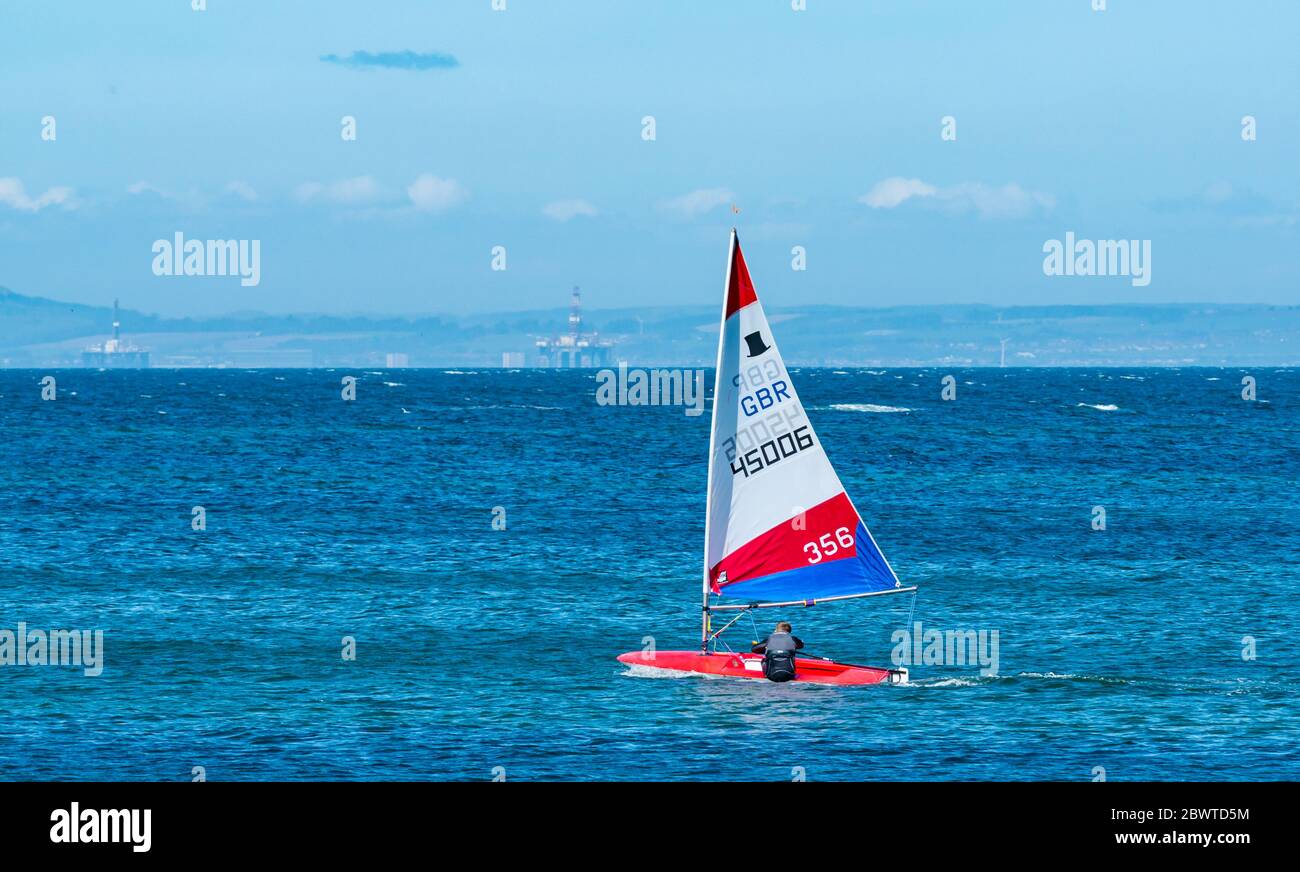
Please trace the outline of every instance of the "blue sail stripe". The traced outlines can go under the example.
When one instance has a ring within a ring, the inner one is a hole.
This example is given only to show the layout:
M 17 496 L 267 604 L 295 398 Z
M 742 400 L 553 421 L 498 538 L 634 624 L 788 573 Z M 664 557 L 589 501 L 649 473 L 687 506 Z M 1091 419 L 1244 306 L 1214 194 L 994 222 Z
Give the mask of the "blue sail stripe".
M 723 587 L 721 596 L 743 602 L 807 600 L 888 590 L 896 587 L 896 579 L 860 520 L 855 533 L 857 555 L 838 560 L 833 560 L 737 582 Z

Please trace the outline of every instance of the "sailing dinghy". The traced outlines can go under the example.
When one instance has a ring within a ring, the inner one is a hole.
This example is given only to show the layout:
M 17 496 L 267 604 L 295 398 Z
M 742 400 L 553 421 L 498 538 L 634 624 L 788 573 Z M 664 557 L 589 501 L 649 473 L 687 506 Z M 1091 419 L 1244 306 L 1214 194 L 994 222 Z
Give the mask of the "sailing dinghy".
M 731 235 L 718 354 L 711 430 L 703 576 L 703 620 L 699 651 L 637 651 L 618 656 L 625 665 L 763 680 L 762 655 L 733 651 L 722 639 L 723 632 L 759 609 L 803 607 L 873 596 L 916 591 L 915 587 L 903 587 L 846 493 L 801 404 L 758 299 L 733 228 Z M 808 656 L 796 657 L 796 681 L 852 685 L 906 682 L 907 670 L 854 665 Z M 714 614 L 735 615 L 714 631 Z

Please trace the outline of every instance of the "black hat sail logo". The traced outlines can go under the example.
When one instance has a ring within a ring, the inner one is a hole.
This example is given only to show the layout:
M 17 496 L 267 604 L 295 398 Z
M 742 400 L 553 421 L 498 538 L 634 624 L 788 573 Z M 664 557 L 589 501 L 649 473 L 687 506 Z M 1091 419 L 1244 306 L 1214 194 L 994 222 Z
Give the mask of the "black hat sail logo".
M 756 331 L 745 336 L 744 339 L 748 346 L 749 352 L 748 357 L 752 358 L 757 357 L 768 351 L 770 347 L 764 343 L 761 332 Z

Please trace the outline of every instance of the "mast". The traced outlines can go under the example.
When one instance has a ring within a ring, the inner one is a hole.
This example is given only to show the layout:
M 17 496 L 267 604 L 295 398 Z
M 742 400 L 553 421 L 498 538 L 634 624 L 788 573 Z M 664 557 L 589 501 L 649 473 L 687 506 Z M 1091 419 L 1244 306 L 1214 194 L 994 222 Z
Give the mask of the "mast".
M 717 405 L 722 391 L 722 361 L 728 298 L 731 282 L 737 238 L 736 230 L 733 226 L 730 237 L 727 265 L 725 274 L 722 312 L 718 337 L 718 346 L 715 368 L 714 406 L 712 411 L 710 429 L 708 476 L 706 484 L 706 518 L 703 557 L 701 653 L 707 653 L 710 631 L 710 615 L 709 598 L 711 590 L 710 581 L 709 549 L 712 508 L 712 486 L 714 474 Z

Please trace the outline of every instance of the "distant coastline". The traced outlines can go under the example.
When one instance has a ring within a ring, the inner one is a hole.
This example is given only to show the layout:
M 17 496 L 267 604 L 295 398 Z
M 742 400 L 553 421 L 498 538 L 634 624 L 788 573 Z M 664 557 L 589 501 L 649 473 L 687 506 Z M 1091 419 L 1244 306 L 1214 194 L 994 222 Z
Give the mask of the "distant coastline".
M 810 366 L 1176 366 L 1300 365 L 1300 307 L 1256 304 L 1179 303 L 1168 304 L 996 306 L 977 304 L 878 307 L 768 306 L 772 321 L 781 323 L 781 347 L 788 364 Z M 570 314 L 565 307 L 470 316 L 430 315 L 406 317 L 239 314 L 201 318 L 164 318 L 131 310 L 126 296 L 120 318 L 123 334 L 149 353 L 152 367 L 512 367 L 538 365 L 537 340 L 563 334 Z M 0 368 L 83 366 L 83 352 L 110 336 L 112 306 L 89 306 L 24 295 L 0 287 Z M 584 324 L 614 343 L 613 358 L 635 365 L 711 366 L 716 347 L 716 306 L 587 309 Z

